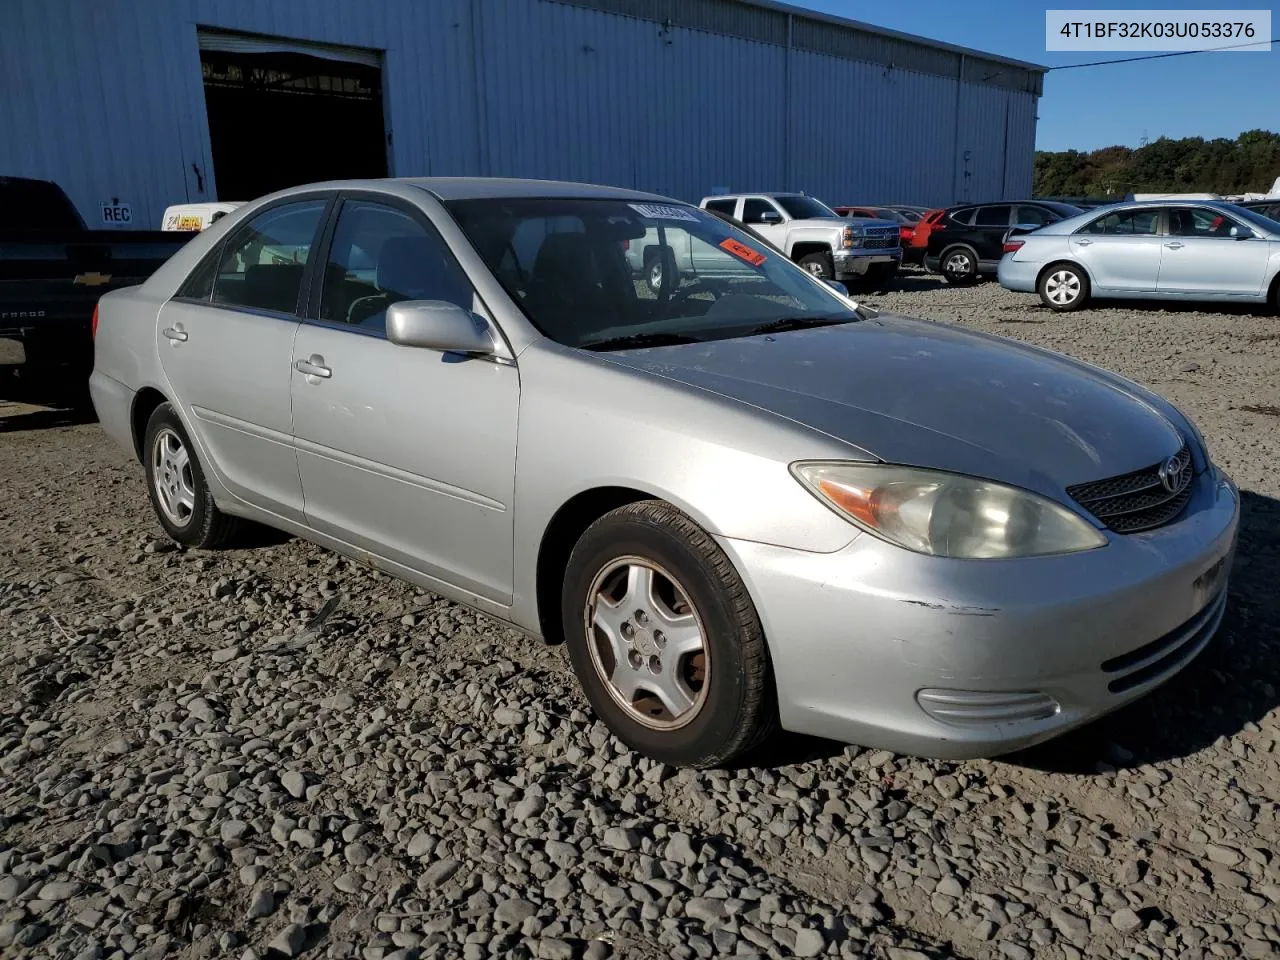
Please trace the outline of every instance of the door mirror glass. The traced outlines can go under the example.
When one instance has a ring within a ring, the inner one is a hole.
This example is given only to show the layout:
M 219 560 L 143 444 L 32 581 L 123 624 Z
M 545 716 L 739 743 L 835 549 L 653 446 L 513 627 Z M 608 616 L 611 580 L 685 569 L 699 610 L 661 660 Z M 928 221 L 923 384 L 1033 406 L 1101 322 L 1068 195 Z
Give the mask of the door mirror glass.
M 495 347 L 492 337 L 484 321 L 455 304 L 443 301 L 409 300 L 392 304 L 386 310 L 386 333 L 388 340 L 402 346 L 426 348 L 440 351 L 486 355 L 494 353 Z
M 1238 226 L 1232 226 L 1228 234 L 1233 238 L 1240 240 L 1253 238 L 1255 235 L 1250 229 Z
M 759 217 L 759 223 L 768 224 L 777 224 L 782 222 L 782 216 L 777 211 L 771 210 L 765 210 L 760 212 Z

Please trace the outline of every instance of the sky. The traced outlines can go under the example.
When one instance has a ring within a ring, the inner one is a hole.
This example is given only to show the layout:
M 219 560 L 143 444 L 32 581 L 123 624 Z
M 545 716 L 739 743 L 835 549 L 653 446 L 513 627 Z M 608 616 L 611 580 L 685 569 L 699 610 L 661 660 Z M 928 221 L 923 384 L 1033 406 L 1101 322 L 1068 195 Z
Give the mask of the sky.
M 1201 136 L 1234 138 L 1242 131 L 1259 128 L 1280 131 L 1280 45 L 1276 43 L 1270 52 L 1215 52 L 1138 63 L 1049 72 L 1038 108 L 1037 147 L 1042 150 L 1089 150 L 1116 144 L 1137 147 L 1144 138 Z M 1045 50 L 1045 9 L 1155 9 L 1158 5 L 1140 0 L 1036 3 L 1031 0 L 909 0 L 890 4 L 865 0 L 788 0 L 793 5 L 1047 66 L 1053 66 L 1138 55 L 1143 52 L 1112 52 L 1050 53 Z M 1257 0 L 1225 4 L 1160 0 L 1159 9 L 1271 9 L 1273 36 L 1280 36 L 1280 10 Z

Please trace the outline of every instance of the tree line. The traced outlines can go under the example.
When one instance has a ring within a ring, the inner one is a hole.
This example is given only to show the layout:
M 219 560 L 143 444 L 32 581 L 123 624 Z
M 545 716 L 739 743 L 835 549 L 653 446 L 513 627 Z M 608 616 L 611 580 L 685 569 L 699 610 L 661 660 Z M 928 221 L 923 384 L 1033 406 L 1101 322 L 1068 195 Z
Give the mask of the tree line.
M 1061 196 L 1121 199 L 1128 193 L 1205 192 L 1225 195 L 1267 191 L 1280 174 L 1280 133 L 1258 129 L 1241 133 L 1236 139 L 1190 137 L 1177 140 L 1163 137 L 1139 147 L 1112 146 L 1090 151 L 1036 151 L 1034 165 L 1034 194 L 1039 197 Z

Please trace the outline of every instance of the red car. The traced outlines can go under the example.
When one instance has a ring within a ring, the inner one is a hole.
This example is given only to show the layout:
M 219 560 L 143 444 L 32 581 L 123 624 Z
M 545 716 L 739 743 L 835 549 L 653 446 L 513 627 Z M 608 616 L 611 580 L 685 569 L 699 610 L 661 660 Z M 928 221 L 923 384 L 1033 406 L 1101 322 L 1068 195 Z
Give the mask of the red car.
M 843 216 L 872 217 L 891 220 L 899 224 L 904 262 L 922 263 L 926 249 L 931 226 L 942 214 L 943 210 L 901 205 L 888 206 L 880 205 L 833 206 L 834 211 Z

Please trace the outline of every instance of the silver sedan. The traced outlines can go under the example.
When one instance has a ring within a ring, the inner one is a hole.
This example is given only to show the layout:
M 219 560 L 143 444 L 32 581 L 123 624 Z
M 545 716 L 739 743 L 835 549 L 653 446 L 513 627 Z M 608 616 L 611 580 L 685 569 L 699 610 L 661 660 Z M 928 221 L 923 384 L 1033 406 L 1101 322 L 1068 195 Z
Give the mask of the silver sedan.
M 1044 305 L 1055 311 L 1080 310 L 1092 297 L 1267 303 L 1280 312 L 1280 224 L 1256 211 L 1221 202 L 1187 202 L 1151 201 L 1098 208 L 1031 232 L 1009 231 L 997 273 L 1000 284 L 1011 290 L 1038 293 Z
M 668 763 L 706 766 L 726 762 L 781 728 L 901 751 L 955 758 L 997 754 L 1042 741 L 1143 695 L 1187 664 L 1209 641 L 1223 615 L 1238 518 L 1238 495 L 1187 418 L 1161 398 L 1112 374 L 1052 353 L 934 323 L 876 314 L 814 278 L 748 233 L 689 205 L 633 191 L 531 181 L 441 179 L 329 183 L 288 190 L 242 206 L 193 240 L 142 286 L 105 295 L 98 308 L 92 395 L 104 429 L 141 459 L 158 521 L 177 543 L 205 549 L 227 542 L 247 520 L 302 536 L 551 641 L 565 641 L 591 707 L 626 744 Z M 635 243 L 691 247 L 711 268 L 653 288 L 633 278 L 626 252 Z

